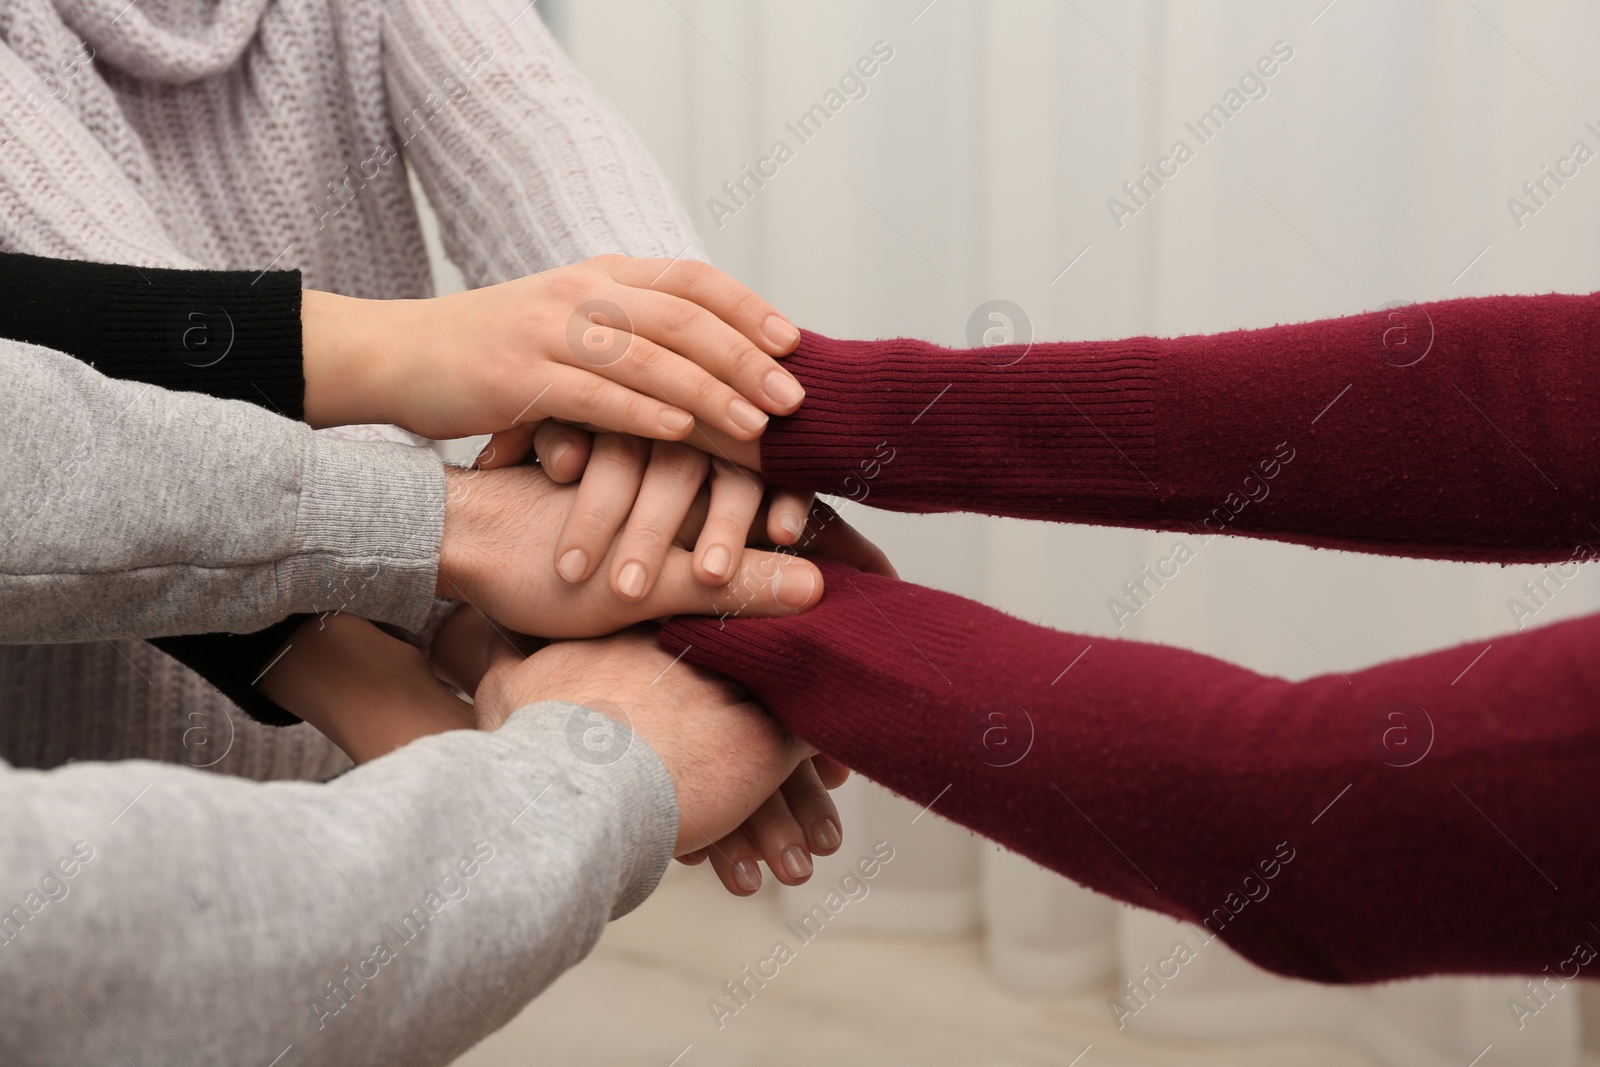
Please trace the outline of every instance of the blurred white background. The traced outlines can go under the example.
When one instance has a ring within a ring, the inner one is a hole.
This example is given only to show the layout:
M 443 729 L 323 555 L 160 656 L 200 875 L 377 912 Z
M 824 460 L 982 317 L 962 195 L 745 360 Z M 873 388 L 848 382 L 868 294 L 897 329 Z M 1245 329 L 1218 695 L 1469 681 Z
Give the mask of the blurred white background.
M 976 306 L 995 297 L 1021 306 L 1037 339 L 1078 339 L 1214 331 L 1354 313 L 1399 300 L 1600 289 L 1600 160 L 1586 165 L 1535 213 L 1516 220 L 1507 202 L 1580 140 L 1600 151 L 1600 91 L 1600 8 L 1562 2 L 1311 0 L 1181 4 L 1130 0 L 812 0 L 541 0 L 537 7 L 584 69 L 639 130 L 674 180 L 712 258 L 806 327 L 848 338 L 906 335 L 963 345 Z M 1520 981 L 1437 980 L 1341 991 L 1277 980 L 1212 947 L 1119 1032 L 1107 1004 L 1119 982 L 1194 933 L 1164 919 L 1107 904 L 897 800 L 857 784 L 846 791 L 846 861 L 887 839 L 897 856 L 871 891 L 720 1031 L 706 1005 L 741 968 L 769 953 L 784 914 L 808 910 L 831 880 L 825 864 L 811 886 L 742 902 L 719 898 L 707 871 L 674 875 L 651 903 L 610 930 L 593 958 L 462 1063 L 796 1064 L 822 1061 L 953 1064 L 1574 1064 L 1584 1057 L 1583 994 L 1571 986 L 1519 1032 L 1507 1003 Z M 1538 569 L 1424 563 L 1216 539 L 1119 635 L 1173 643 L 1294 679 L 1494 636 L 1517 628 L 1507 602 Z M 889 550 L 905 577 L 977 598 L 1039 623 L 1094 634 L 1118 634 L 1106 601 L 1178 538 L 957 516 L 895 517 L 848 506 L 845 513 Z M 1293 54 L 1207 144 L 1186 130 L 1276 46 Z M 894 54 L 806 144 L 787 129 L 876 46 Z M 1196 152 L 1144 207 L 1116 222 L 1107 202 L 1181 138 Z M 722 190 L 781 139 L 795 154 L 741 205 Z M 1590 567 L 1536 618 L 1539 625 L 1595 609 L 1600 589 Z

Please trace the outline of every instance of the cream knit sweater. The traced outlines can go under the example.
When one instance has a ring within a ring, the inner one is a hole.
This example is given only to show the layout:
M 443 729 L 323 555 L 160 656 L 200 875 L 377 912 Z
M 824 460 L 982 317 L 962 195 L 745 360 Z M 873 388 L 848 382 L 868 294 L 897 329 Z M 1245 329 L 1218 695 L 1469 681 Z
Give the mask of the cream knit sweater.
M 406 170 L 414 168 L 439 216 L 445 249 L 473 287 L 490 284 L 607 252 L 656 256 L 696 255 L 693 231 L 663 176 L 631 129 L 570 64 L 526 0 L 8 0 L 0 6 L 0 248 L 53 256 L 153 266 L 301 270 L 307 287 L 366 297 L 399 298 L 431 295 L 430 271 Z M 343 757 L 308 726 L 276 729 L 255 725 L 198 677 L 140 641 L 0 649 L 0 756 L 20 767 L 51 767 L 68 760 L 143 757 L 208 765 L 227 744 L 216 769 L 257 778 L 323 777 L 346 765 Z

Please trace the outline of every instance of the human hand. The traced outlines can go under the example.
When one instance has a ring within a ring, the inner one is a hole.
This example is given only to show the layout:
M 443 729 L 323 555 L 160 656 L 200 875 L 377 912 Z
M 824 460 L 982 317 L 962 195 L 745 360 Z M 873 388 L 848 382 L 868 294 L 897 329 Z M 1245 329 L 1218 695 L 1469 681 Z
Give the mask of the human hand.
M 842 841 L 841 819 L 827 792 L 843 783 L 850 772 L 839 763 L 819 754 L 801 762 L 779 788 L 745 822 L 712 844 L 679 857 L 686 864 L 699 864 L 711 856 L 713 869 L 729 891 L 742 897 L 756 891 L 762 881 L 757 860 L 766 859 L 782 883 L 793 885 L 805 882 L 812 872 L 811 856 L 832 854 Z M 504 712 L 494 704 L 495 695 L 479 688 L 493 654 L 509 640 L 516 642 L 522 655 L 546 646 L 541 642 L 530 642 L 515 634 L 498 634 L 480 612 L 464 606 L 443 624 L 429 654 L 437 673 L 465 691 L 479 691 L 484 725 L 491 728 L 503 720 Z
M 660 543 L 659 531 L 680 522 L 678 544 L 695 544 L 695 576 L 706 585 L 726 584 L 721 562 L 742 543 L 768 543 L 836 558 L 867 572 L 899 577 L 885 555 L 812 494 L 767 487 L 756 472 L 723 458 L 713 458 L 686 446 L 707 440 L 700 430 L 687 442 L 655 446 L 625 435 L 597 435 L 552 419 L 539 426 L 533 444 L 541 466 L 553 480 L 565 484 L 579 481 L 579 502 L 557 542 L 557 561 L 566 561 L 574 551 L 580 553 L 585 567 L 559 568 L 564 577 L 585 577 L 594 571 L 589 561 L 597 548 L 610 544 L 626 519 L 630 533 L 636 524 L 654 536 L 633 538 L 618 550 L 612 585 L 628 561 L 640 556 L 639 544 Z M 651 493 L 642 492 L 641 486 L 650 483 L 663 449 L 670 449 L 674 473 L 658 480 Z M 711 469 L 710 493 L 695 497 L 693 487 Z M 751 442 L 740 458 L 759 461 L 758 442 Z M 646 558 L 645 568 L 651 582 L 654 572 Z
M 803 389 L 772 357 L 786 355 L 799 343 L 799 331 L 761 298 L 720 271 L 695 261 L 602 256 L 502 284 L 428 300 L 360 300 L 307 290 L 302 300 L 306 421 L 314 426 L 389 422 L 435 440 L 496 432 L 502 453 L 526 453 L 535 424 L 548 417 L 663 440 L 682 439 L 698 421 L 743 442 L 761 434 L 768 415 L 792 412 L 803 399 Z
M 691 553 L 673 543 L 663 546 L 653 587 L 641 597 L 627 600 L 615 594 L 598 572 L 611 571 L 618 545 L 609 546 L 588 580 L 573 585 L 556 576 L 556 539 L 575 503 L 578 489 L 554 484 L 538 467 L 517 467 L 471 472 L 447 468 L 447 504 L 440 553 L 438 592 L 466 601 L 512 630 L 544 637 L 594 637 L 638 622 L 673 614 L 746 614 L 756 617 L 791 615 L 812 606 L 822 594 L 821 574 L 813 564 L 793 556 L 740 547 L 727 580 L 718 588 L 707 588 L 694 575 Z
M 519 707 L 545 700 L 560 700 L 589 707 L 622 721 L 661 759 L 676 787 L 680 822 L 673 854 L 690 855 L 726 838 L 774 797 L 786 805 L 781 789 L 801 764 L 815 754 L 727 681 L 675 659 L 660 649 L 649 630 L 634 628 L 603 639 L 555 642 L 525 658 L 504 640 L 493 645 L 487 670 L 476 690 L 474 709 L 481 729 L 496 729 Z M 762 854 L 780 880 L 788 880 L 783 850 L 796 843 L 779 834 L 770 841 L 779 850 Z
M 261 681 L 262 691 L 270 700 L 315 726 L 358 764 L 373 760 L 422 736 L 475 726 L 473 708 L 441 686 L 421 651 L 363 619 L 340 613 L 309 619 L 295 630 L 283 650 L 270 664 Z
M 649 441 L 624 434 L 589 435 L 561 424 L 547 423 L 583 435 L 584 463 L 575 501 L 555 545 L 556 570 L 568 583 L 587 581 L 609 546 L 617 544 L 607 578 L 615 594 L 624 599 L 637 601 L 653 588 L 669 545 L 693 546 L 692 572 L 701 585 L 724 586 L 733 578 L 733 568 L 764 505 L 765 486 L 760 476 L 683 444 Z M 693 534 L 686 538 L 683 531 L 693 515 Z

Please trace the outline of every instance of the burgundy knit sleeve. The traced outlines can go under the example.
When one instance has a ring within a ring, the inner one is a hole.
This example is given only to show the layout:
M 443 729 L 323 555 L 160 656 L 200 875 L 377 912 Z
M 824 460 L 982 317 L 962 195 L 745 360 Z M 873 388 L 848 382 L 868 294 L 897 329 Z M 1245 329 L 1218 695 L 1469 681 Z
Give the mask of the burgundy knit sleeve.
M 1600 905 L 1600 615 L 1497 639 L 1491 651 L 1469 646 L 1292 684 L 1177 648 L 1052 632 L 953 595 L 858 572 L 822 559 L 828 593 L 808 614 L 773 620 L 678 618 L 661 631 L 664 646 L 743 685 L 799 736 L 869 777 L 1101 893 L 1186 920 L 1270 970 L 1323 982 L 1377 981 L 1424 974 L 1537 973 L 1592 936 Z
M 1212 534 L 1232 533 L 1397 555 L 1491 561 L 1551 561 L 1589 554 L 1600 533 L 1600 374 L 1600 295 L 1478 298 L 1412 305 L 1332 320 L 1205 336 L 952 350 L 912 340 L 839 341 L 808 333 L 786 364 L 808 391 L 797 415 L 775 419 L 762 440 L 762 464 L 769 481 L 904 511 L 975 511 L 1001 515 Z

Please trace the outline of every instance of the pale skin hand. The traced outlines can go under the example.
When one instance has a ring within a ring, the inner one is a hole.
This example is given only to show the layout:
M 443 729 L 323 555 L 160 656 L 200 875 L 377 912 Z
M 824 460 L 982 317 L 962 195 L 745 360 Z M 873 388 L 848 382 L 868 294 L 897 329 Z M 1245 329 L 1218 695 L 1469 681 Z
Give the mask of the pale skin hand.
M 797 346 L 800 332 L 765 301 L 723 273 L 698 262 L 603 256 L 575 265 L 469 292 L 428 300 L 398 301 L 361 300 L 308 290 L 302 302 L 306 421 L 314 427 L 389 422 L 435 440 L 494 433 L 503 456 L 526 453 L 538 423 L 547 417 L 654 439 L 680 440 L 701 424 L 744 442 L 760 435 L 769 415 L 792 412 L 804 397 L 800 385 L 774 360 Z
M 476 728 L 472 706 L 456 697 L 438 682 L 421 650 L 384 632 L 369 621 L 348 615 L 334 614 L 308 620 L 299 626 L 261 680 L 262 693 L 275 703 L 315 726 L 358 764 L 373 760 L 419 737 L 452 730 Z
M 710 515 L 695 547 L 694 572 L 702 583 L 712 586 L 726 584 L 737 546 L 745 541 L 759 510 L 766 507 L 765 536 L 772 545 L 795 546 L 801 540 L 815 496 L 783 489 L 768 490 L 759 473 L 759 441 L 737 442 L 721 434 L 713 438 L 698 428 L 685 443 L 666 444 L 618 434 L 595 434 L 552 419 L 538 426 L 533 445 L 542 467 L 557 483 L 579 482 L 579 502 L 563 529 L 556 548 L 558 574 L 570 582 L 584 581 L 593 573 L 598 551 L 623 532 L 610 577 L 614 592 L 629 600 L 648 593 L 656 578 L 653 553 L 664 531 L 676 529 L 701 483 L 710 479 Z

